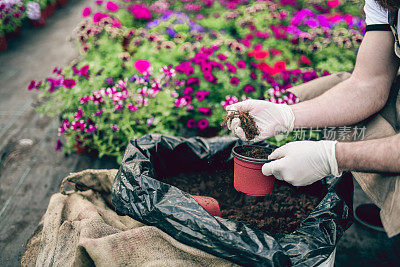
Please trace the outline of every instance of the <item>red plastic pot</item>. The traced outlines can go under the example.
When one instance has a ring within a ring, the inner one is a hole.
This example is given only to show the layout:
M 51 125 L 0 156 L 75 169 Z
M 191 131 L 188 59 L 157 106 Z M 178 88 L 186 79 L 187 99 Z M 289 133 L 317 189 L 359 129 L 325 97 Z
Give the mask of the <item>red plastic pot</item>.
M 233 148 L 232 152 L 234 159 L 234 187 L 237 191 L 242 192 L 248 195 L 253 196 L 264 196 L 272 192 L 275 179 L 273 175 L 267 176 L 263 175 L 262 170 L 262 166 L 266 163 L 271 161 L 267 159 L 258 159 L 245 156 L 241 155 L 241 153 L 244 149 L 248 149 L 254 147 L 265 149 L 269 155 L 272 151 L 271 149 L 261 146 L 247 145 L 241 145 Z
M 7 42 L 5 36 L 0 36 L 0 51 L 5 51 L 7 48 Z
M 203 196 L 193 196 L 192 194 L 192 196 L 202 207 L 208 211 L 211 215 L 220 217 L 222 216 L 219 205 L 218 201 L 211 197 Z
M 6 40 L 10 41 L 18 37 L 21 33 L 21 29 L 22 28 L 18 27 L 12 32 L 8 33 L 7 32 L 5 36 Z

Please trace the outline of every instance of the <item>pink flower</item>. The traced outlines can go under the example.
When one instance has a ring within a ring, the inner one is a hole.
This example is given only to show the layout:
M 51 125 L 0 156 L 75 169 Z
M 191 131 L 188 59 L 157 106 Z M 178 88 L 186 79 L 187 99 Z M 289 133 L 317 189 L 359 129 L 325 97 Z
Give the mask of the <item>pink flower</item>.
M 129 11 L 129 8 L 132 14 L 133 14 L 135 19 L 139 20 L 140 19 L 149 20 L 152 18 L 152 14 L 151 11 L 142 4 L 135 4 L 135 5 L 128 8 Z
M 204 74 L 204 78 L 205 80 L 210 82 L 215 83 L 216 79 L 216 77 L 209 72 L 205 73 Z
M 103 1 L 104 0 L 97 0 L 94 2 L 98 5 L 102 5 Z
M 89 72 L 88 74 L 89 69 L 89 65 L 86 65 L 84 66 L 78 70 L 75 66 L 72 67 L 74 75 L 82 76 L 86 78 L 89 78 Z
M 206 97 L 211 93 L 208 91 L 202 90 L 197 92 L 196 91 L 196 96 L 194 96 L 198 99 L 197 100 L 201 102 L 202 101 L 206 98 L 204 97 Z
M 103 110 L 99 110 L 94 113 L 92 113 L 94 114 L 92 115 L 99 116 L 105 111 Z
M 188 86 L 189 87 L 185 87 L 185 89 L 183 91 L 184 94 L 191 94 L 193 92 L 193 88 Z
M 212 115 L 212 111 L 211 108 L 199 107 L 198 110 L 200 113 L 204 113 L 202 114 L 206 116 L 210 116 Z
M 110 126 L 113 131 L 117 132 L 121 129 L 116 125 L 114 124 Z
M 81 119 L 83 115 L 83 111 L 82 108 L 79 107 L 77 113 L 75 115 L 75 120 L 77 120 Z
M 100 12 L 96 12 L 93 16 L 93 23 L 97 23 L 101 21 L 103 19 L 109 17 L 109 16 L 110 15 L 106 14 Z
M 88 17 L 91 13 L 91 7 L 88 7 L 88 6 L 84 8 L 82 12 L 82 17 Z
M 219 60 L 224 61 L 228 58 L 223 54 L 220 54 L 217 56 Z
M 250 93 L 255 91 L 255 90 L 254 86 L 248 84 L 246 85 L 245 85 L 243 89 L 245 93 Z
M 84 131 L 87 133 L 92 133 L 96 131 L 98 127 L 94 125 L 89 125 L 87 129 Z
M 239 60 L 237 63 L 237 67 L 241 69 L 245 69 L 246 68 L 246 64 L 243 60 Z
M 154 119 L 154 117 L 152 117 L 147 120 L 147 125 L 149 126 L 153 125 Z
M 235 66 L 229 63 L 224 64 L 227 66 L 229 72 L 234 73 L 238 72 L 237 71 Z
M 76 85 L 76 81 L 72 79 L 67 79 L 63 80 L 63 86 L 70 89 L 74 87 Z
M 201 130 L 202 130 L 206 129 L 209 125 L 209 124 L 208 120 L 204 118 L 205 119 L 200 119 L 197 124 L 197 127 Z
M 137 70 L 139 73 L 143 74 L 148 71 L 151 66 L 150 62 L 146 60 L 138 59 L 134 64 L 134 66 Z
M 233 85 L 237 86 L 240 82 L 239 78 L 235 77 L 233 77 L 230 79 L 230 83 Z
M 335 8 L 340 5 L 340 0 L 328 0 L 327 3 L 328 7 L 333 8 Z
M 211 72 L 213 68 L 211 64 L 210 63 L 206 63 L 201 66 L 201 71 L 205 73 L 209 73 Z
M 194 128 L 196 125 L 196 121 L 193 119 L 188 119 L 187 122 L 187 128 Z
M 128 102 L 127 107 L 130 111 L 134 111 L 138 110 L 138 107 L 132 104 L 133 103 L 129 103 Z
M 197 78 L 193 77 L 189 77 L 187 81 L 186 82 L 187 85 L 191 85 L 191 84 L 195 85 L 199 85 L 200 84 L 200 80 Z
M 113 21 L 111 26 L 115 28 L 119 28 L 123 25 L 122 24 L 117 18 L 113 18 Z
M 27 88 L 29 91 L 35 88 L 36 88 L 36 81 L 34 80 L 32 80 L 28 86 L 28 88 Z
M 311 65 L 312 61 L 311 63 L 311 60 L 304 55 L 301 55 L 300 58 L 300 64 Z
M 119 6 L 115 3 L 111 1 L 109 1 L 106 3 L 106 7 L 109 11 L 113 12 L 117 12 L 119 8 Z
M 220 104 L 225 108 L 230 105 L 234 104 L 238 102 L 238 98 L 234 96 L 226 96 L 225 101 L 224 101 Z

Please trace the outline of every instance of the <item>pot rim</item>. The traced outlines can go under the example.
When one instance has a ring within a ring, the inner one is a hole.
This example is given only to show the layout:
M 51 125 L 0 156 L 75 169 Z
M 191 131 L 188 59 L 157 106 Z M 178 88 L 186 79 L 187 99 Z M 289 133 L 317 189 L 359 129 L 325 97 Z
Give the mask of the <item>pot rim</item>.
M 257 163 L 262 164 L 273 161 L 274 160 L 262 159 L 258 159 L 245 156 L 242 155 L 234 150 L 240 147 L 255 147 L 265 149 L 267 150 L 269 154 L 272 153 L 272 149 L 268 147 L 259 145 L 237 145 L 232 149 L 232 153 L 233 157 L 246 162 Z

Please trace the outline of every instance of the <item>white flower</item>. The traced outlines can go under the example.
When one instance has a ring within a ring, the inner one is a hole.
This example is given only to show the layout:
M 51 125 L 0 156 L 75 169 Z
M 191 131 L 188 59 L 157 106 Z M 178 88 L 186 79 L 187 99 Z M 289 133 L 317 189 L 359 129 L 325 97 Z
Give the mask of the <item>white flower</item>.
M 41 13 L 39 4 L 36 2 L 31 2 L 33 1 L 29 2 L 28 2 L 26 6 L 27 9 L 26 10 L 27 17 L 32 20 L 37 20 L 41 18 Z

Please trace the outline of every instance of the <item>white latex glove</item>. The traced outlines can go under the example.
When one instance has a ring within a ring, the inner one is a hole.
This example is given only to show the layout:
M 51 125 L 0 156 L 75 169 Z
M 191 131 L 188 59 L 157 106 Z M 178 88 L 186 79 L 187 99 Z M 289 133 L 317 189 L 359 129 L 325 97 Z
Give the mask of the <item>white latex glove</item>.
M 240 118 L 233 118 L 229 124 L 228 122 L 228 129 L 232 131 L 236 136 L 244 141 L 249 141 L 256 142 L 264 140 L 274 136 L 280 133 L 293 131 L 294 125 L 294 115 L 290 106 L 283 104 L 277 104 L 262 100 L 253 100 L 249 99 L 226 107 L 228 113 L 236 111 L 240 111 L 244 112 L 248 111 L 250 115 L 254 117 L 257 126 L 260 132 L 260 134 L 252 140 L 247 140 L 244 132 L 240 125 Z
M 331 174 L 337 177 L 341 175 L 338 170 L 337 161 L 335 155 L 335 146 L 338 141 L 300 141 L 289 143 L 275 150 L 268 158 L 275 161 L 264 164 L 262 168 L 263 175 L 274 175 L 277 179 L 285 181 L 295 186 L 303 186 L 311 184 Z

